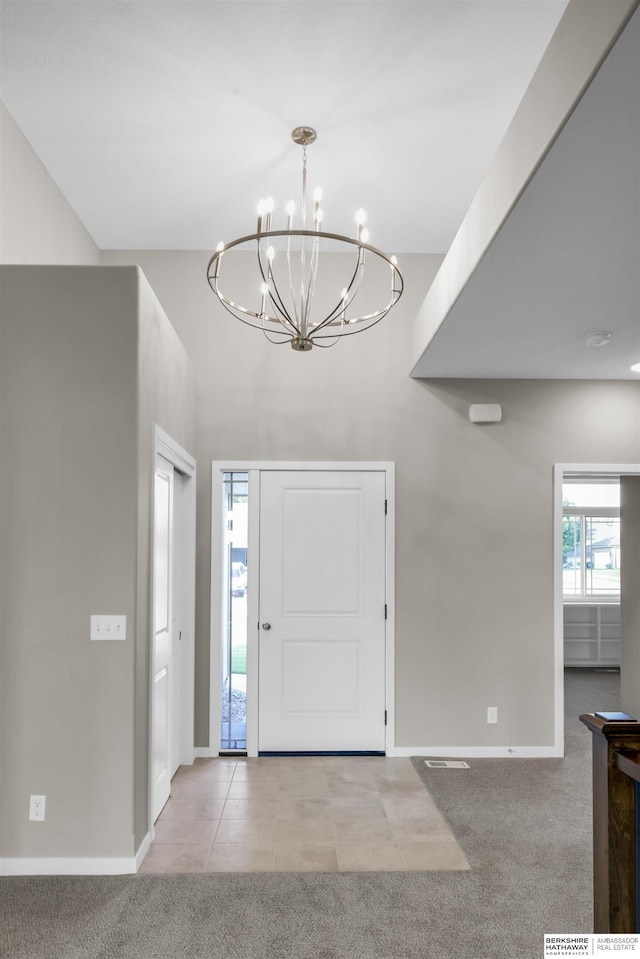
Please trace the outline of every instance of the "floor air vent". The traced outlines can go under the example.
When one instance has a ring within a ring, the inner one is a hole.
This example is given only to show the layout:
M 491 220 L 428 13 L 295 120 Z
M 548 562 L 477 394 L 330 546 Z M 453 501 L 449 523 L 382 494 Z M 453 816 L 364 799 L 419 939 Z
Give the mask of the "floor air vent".
M 468 763 L 461 761 L 426 760 L 425 761 L 425 765 L 430 768 L 455 768 L 459 769 L 464 768 L 470 768 Z

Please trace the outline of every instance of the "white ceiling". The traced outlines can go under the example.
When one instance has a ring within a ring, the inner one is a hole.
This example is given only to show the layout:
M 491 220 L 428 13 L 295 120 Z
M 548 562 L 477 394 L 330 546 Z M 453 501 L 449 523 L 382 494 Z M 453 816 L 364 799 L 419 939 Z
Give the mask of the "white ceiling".
M 0 93 L 12 116 L 101 249 L 213 249 L 218 242 L 252 231 L 257 200 L 270 193 L 282 208 L 300 189 L 301 150 L 289 140 L 292 127 L 305 123 L 318 129 L 318 141 L 308 152 L 309 184 L 323 186 L 326 230 L 352 233 L 352 213 L 364 206 L 369 216 L 370 242 L 390 252 L 446 252 L 564 10 L 567 0 L 202 0 L 45 0 L 1 0 Z

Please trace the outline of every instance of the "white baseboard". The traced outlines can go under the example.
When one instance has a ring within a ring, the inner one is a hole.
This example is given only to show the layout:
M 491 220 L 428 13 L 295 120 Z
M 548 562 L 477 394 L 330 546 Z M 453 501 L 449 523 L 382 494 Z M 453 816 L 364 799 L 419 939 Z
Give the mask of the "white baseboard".
M 147 832 L 135 856 L 129 857 L 11 857 L 0 859 L 0 876 L 6 877 L 13 876 L 90 875 L 116 875 L 136 873 L 150 846 L 150 836 Z
M 147 832 L 141 843 L 135 856 L 135 872 L 138 872 L 141 864 L 147 853 L 150 847 L 152 839 L 151 833 Z
M 553 746 L 515 746 L 511 747 L 455 746 L 431 746 L 394 746 L 392 750 L 387 750 L 387 757 L 409 758 L 414 756 L 435 758 L 563 758 L 564 751 Z M 208 747 L 195 747 L 196 758 L 215 758 L 219 757 L 219 752 Z
M 417 757 L 462 759 L 467 758 L 563 758 L 564 751 L 553 746 L 516 746 L 510 747 L 454 746 L 450 747 L 436 746 L 413 746 L 409 747 L 395 746 L 395 757 Z

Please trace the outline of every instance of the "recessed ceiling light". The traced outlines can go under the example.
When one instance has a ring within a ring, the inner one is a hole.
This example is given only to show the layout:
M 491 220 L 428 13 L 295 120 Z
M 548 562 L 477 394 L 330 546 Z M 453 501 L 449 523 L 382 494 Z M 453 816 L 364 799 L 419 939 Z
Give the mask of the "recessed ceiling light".
M 634 364 L 630 367 L 631 371 L 635 372 L 636 373 L 640 373 L 640 363 L 635 363 L 637 364 Z
M 611 341 L 612 333 L 605 331 L 591 332 L 585 336 L 585 344 L 589 347 L 600 347 L 606 345 Z

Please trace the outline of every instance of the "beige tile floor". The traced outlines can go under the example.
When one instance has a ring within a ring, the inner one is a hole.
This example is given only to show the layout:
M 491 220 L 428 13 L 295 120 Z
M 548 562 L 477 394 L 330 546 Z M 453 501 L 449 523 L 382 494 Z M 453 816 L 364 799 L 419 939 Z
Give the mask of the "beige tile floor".
M 408 759 L 389 759 L 382 757 L 266 757 L 254 759 L 240 758 L 197 759 L 193 766 L 181 766 L 172 782 L 171 796 L 157 822 L 155 839 L 141 866 L 142 873 L 290 871 L 307 872 L 469 870 L 466 858 Z

